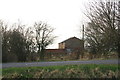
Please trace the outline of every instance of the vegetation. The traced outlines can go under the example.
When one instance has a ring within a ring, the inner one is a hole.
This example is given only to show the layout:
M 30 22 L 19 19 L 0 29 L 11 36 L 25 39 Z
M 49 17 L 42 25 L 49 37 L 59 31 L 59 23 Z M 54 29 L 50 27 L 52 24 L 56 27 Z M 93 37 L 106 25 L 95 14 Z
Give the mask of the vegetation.
M 91 3 L 85 15 L 89 18 L 90 21 L 85 29 L 85 39 L 83 38 L 87 43 L 86 46 L 87 48 L 80 57 L 77 54 L 65 55 L 57 57 L 52 55 L 52 59 L 49 59 L 49 61 L 64 60 L 74 60 L 79 58 L 82 60 L 89 59 L 102 58 L 106 59 L 108 57 L 109 58 L 117 58 L 117 54 L 118 54 L 120 58 L 120 1 L 113 2 L 103 1 L 99 1 Z M 39 59 L 43 60 L 45 59 L 44 54 L 44 50 L 48 45 L 52 44 L 56 36 L 52 35 L 53 32 L 55 30 L 46 23 L 42 22 L 37 22 L 31 27 L 17 23 L 12 25 L 12 26 L 5 24 L 5 22 L 1 20 L 0 21 L 0 33 L 2 33 L 2 38 L 1 35 L 2 41 L 2 46 L 0 46 L 2 53 L 2 62 L 17 62 L 34 61 L 38 61 Z M 100 65 L 92 64 L 84 64 L 80 65 L 70 65 L 58 66 L 38 67 L 32 67 L 12 68 L 8 68 L 0 69 L 0 73 L 2 71 L 3 78 L 20 78 L 24 79 L 29 78 L 112 78 L 116 79 L 116 78 L 120 77 L 119 71 L 120 67 L 116 64 L 112 65 L 113 64 L 98 64 Z M 83 33 L 84 35 L 84 31 L 83 29 Z M 107 56 L 106 58 L 105 55 Z
M 89 18 L 90 22 L 89 22 L 87 27 L 86 28 L 85 35 L 86 33 L 86 40 L 88 44 L 87 46 L 89 50 L 90 53 L 96 54 L 100 54 L 105 53 L 103 54 L 109 53 L 113 51 L 118 52 L 120 55 L 120 16 L 119 18 L 120 12 L 120 1 L 99 1 L 91 3 L 88 9 L 87 8 L 87 13 L 85 13 L 88 18 Z
M 2 27 L 2 36 L 3 34 L 2 41 L 2 61 L 5 62 L 24 62 L 29 60 L 33 61 L 37 59 L 34 59 L 38 56 L 41 58 L 39 59 L 44 59 L 43 52 L 43 51 L 50 43 L 51 45 L 55 37 L 52 35 L 53 29 L 54 28 L 52 28 L 45 23 L 41 22 L 36 23 L 31 27 L 29 27 L 25 25 L 23 25 L 19 23 L 13 24 L 11 28 L 11 26 L 6 24 L 1 19 L 0 24 L 1 29 Z
M 82 65 L 72 65 L 56 66 L 40 67 L 32 67 L 16 68 L 9 68 L 3 69 L 3 78 L 116 78 L 120 77 L 120 75 L 118 73 L 119 69 L 118 71 L 118 65 L 106 64 L 98 64 L 100 65 L 92 64 L 86 64 Z
M 41 21 L 40 23 L 35 23 L 34 28 L 35 29 L 35 34 L 34 35 L 35 35 L 35 38 L 34 39 L 36 40 L 36 45 L 38 49 L 38 53 L 39 53 L 40 57 L 41 60 L 44 60 L 44 50 L 48 45 L 51 44 L 53 41 L 54 40 L 55 36 L 53 36 L 51 34 L 53 32 L 54 29 L 47 25 L 46 23 L 42 23 Z M 34 33 L 34 32 L 33 33 Z
M 81 49 L 81 51 L 80 56 L 74 53 L 70 55 L 67 55 L 59 56 L 60 61 L 61 60 L 68 60 L 72 59 L 73 60 L 78 59 L 85 58 L 93 59 L 98 57 L 95 56 L 107 56 L 107 57 L 112 55 L 113 57 L 117 55 L 118 54 L 120 58 L 120 16 L 120 1 L 113 2 L 103 1 L 98 1 L 90 4 L 89 8 L 87 8 L 86 16 L 88 17 L 90 21 L 85 29 L 85 35 L 86 35 L 85 39 L 83 38 L 87 44 L 85 45 L 87 48 L 86 50 L 82 50 L 84 51 L 83 54 Z M 2 48 L 2 61 L 5 62 L 16 62 L 35 61 L 44 60 L 46 56 L 44 56 L 44 50 L 48 45 L 52 44 L 55 38 L 56 37 L 52 34 L 53 32 L 55 30 L 46 23 L 42 22 L 35 22 L 31 27 L 24 25 L 23 25 L 20 23 L 16 23 L 11 26 L 6 24 L 5 23 L 4 21 L 0 20 L 0 28 L 2 28 L 0 32 L 1 33 L 2 31 L 2 37 L 0 36 L 2 39 Z M 49 58 L 56 60 L 55 56 L 53 56 Z M 87 54 L 88 52 L 87 57 L 86 56 L 86 52 Z M 115 53 L 116 54 L 111 54 L 111 53 Z M 83 29 L 83 33 L 84 35 L 84 31 Z

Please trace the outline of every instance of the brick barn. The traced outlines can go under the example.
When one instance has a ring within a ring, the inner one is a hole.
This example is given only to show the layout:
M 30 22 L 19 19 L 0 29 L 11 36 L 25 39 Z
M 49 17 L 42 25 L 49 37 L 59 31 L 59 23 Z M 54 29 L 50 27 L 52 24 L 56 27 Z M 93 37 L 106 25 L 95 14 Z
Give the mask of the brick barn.
M 64 49 L 68 52 L 66 53 L 77 51 L 81 52 L 82 50 L 83 52 L 84 43 L 83 45 L 83 40 L 79 40 L 81 39 L 74 37 L 72 37 L 68 39 L 64 41 L 63 40 L 60 44 L 59 42 L 59 49 Z
M 79 53 L 79 54 L 83 52 L 84 47 L 84 43 L 83 40 L 80 39 L 76 37 L 72 37 L 59 43 L 58 46 L 60 48 L 56 49 L 46 49 L 45 51 L 45 55 L 50 56 L 52 55 L 57 56 L 65 55 L 75 53 Z

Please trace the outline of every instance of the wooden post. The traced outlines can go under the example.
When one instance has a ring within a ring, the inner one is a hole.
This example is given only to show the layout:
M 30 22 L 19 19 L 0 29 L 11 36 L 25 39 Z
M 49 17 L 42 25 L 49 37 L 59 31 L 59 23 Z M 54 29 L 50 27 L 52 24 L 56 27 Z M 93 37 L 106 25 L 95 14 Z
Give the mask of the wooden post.
M 82 25 L 83 29 L 82 32 L 82 36 L 83 44 L 83 48 L 81 58 L 83 58 L 84 52 L 84 25 Z

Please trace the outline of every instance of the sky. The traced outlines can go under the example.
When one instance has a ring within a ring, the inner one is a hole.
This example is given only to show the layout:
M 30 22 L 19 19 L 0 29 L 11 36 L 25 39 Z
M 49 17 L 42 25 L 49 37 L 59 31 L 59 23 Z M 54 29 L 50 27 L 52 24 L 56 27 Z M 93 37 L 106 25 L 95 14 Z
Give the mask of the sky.
M 0 0 L 0 19 L 1 19 L 9 24 L 11 24 L 17 22 L 19 19 L 21 23 L 27 25 L 33 25 L 35 21 L 36 22 L 42 21 L 48 23 L 51 27 L 55 28 L 53 35 L 58 36 L 55 40 L 53 44 L 47 47 L 48 48 L 55 49 L 53 48 L 58 48 L 58 43 L 71 37 L 77 37 L 81 39 L 82 38 L 82 34 L 81 29 L 82 31 L 82 26 L 86 21 L 87 23 L 87 19 L 84 14 L 85 6 L 87 2 L 88 4 L 88 0 Z

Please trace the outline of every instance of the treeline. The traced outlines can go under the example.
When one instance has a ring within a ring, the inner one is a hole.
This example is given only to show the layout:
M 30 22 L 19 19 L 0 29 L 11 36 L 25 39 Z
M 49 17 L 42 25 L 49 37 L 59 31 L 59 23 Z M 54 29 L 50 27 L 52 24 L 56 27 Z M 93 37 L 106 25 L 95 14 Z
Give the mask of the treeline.
M 44 60 L 44 50 L 48 45 L 52 44 L 55 37 L 52 33 L 55 30 L 46 23 L 42 22 L 33 23 L 35 24 L 30 27 L 25 25 L 19 24 L 21 23 L 13 24 L 12 26 L 5 24 L 1 19 L 0 23 L 0 27 L 2 27 L 2 60 L 3 62 L 16 61 L 21 61 L 19 62 L 28 61 L 33 61 L 40 60 L 38 59 Z M 106 55 L 110 53 L 111 52 L 117 52 L 119 55 L 120 58 L 120 1 L 113 2 L 103 1 L 96 1 L 98 2 L 94 2 L 89 5 L 88 6 L 87 11 L 85 14 L 89 19 L 90 21 L 85 29 L 85 36 L 86 34 L 85 40 L 86 44 L 85 45 L 88 52 L 93 55 L 100 55 L 104 54 Z
M 93 2 L 89 4 L 89 8 L 87 8 L 87 13 L 84 14 L 89 18 L 90 22 L 89 22 L 87 27 L 86 28 L 85 32 L 86 36 L 87 45 L 86 45 L 89 52 L 93 54 L 107 54 L 111 52 L 117 52 L 119 55 L 120 58 L 120 1 L 112 1 L 114 2 L 110 1 L 111 2 L 107 1 L 96 1 L 98 2 Z
M 2 62 L 13 62 L 11 61 L 16 62 L 14 61 L 18 62 L 33 61 L 37 60 L 41 59 L 39 60 L 44 60 L 44 49 L 50 44 L 52 44 L 55 37 L 52 33 L 54 29 L 50 27 L 47 23 L 40 22 L 36 23 L 31 27 L 29 27 L 25 25 L 23 25 L 19 23 L 13 24 L 12 26 L 5 24 L 1 19 L 0 23 L 0 27 L 2 27 Z

